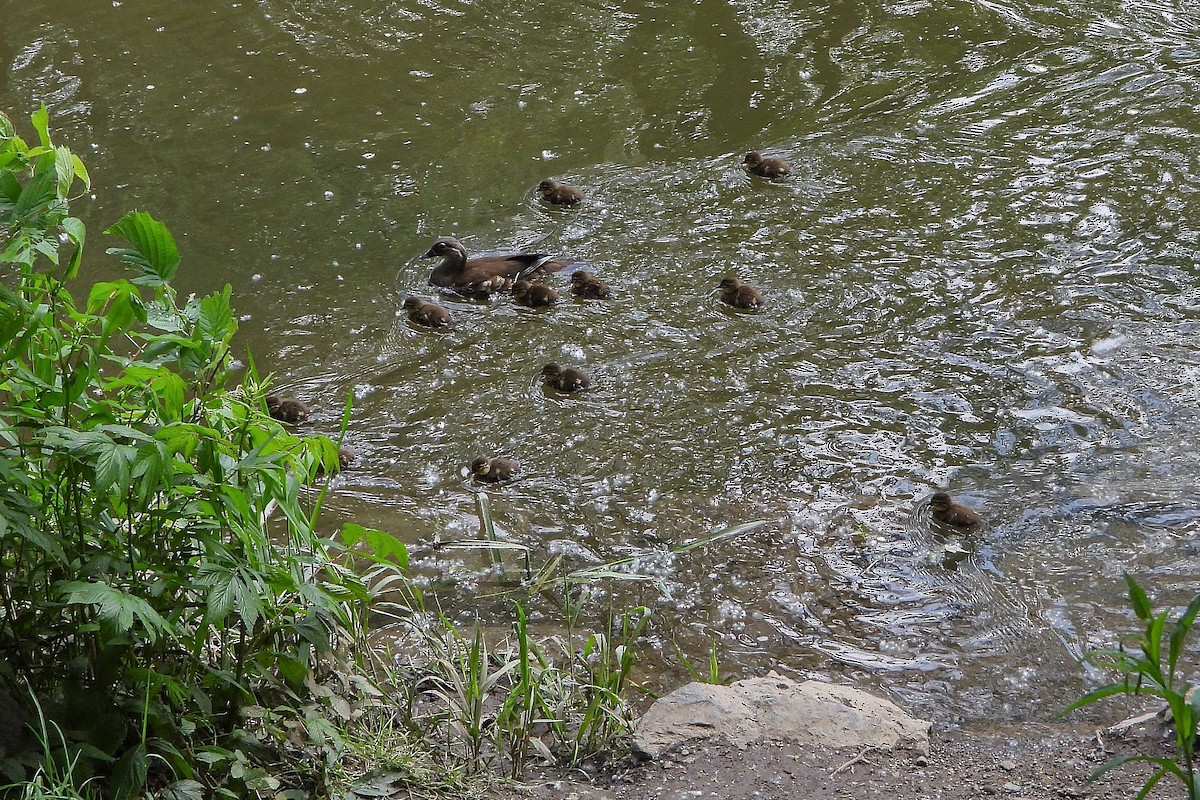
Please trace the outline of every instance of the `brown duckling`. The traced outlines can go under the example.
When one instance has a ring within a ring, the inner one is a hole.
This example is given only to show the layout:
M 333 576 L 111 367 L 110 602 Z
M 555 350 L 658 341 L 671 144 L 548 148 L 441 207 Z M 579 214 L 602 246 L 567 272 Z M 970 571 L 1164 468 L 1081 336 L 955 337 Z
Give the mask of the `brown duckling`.
M 539 183 L 538 188 L 543 200 L 554 205 L 571 206 L 579 204 L 583 199 L 583 192 L 578 188 L 557 181 L 553 179 L 546 179 Z
M 294 398 L 281 396 L 273 394 L 266 396 L 265 400 L 268 412 L 271 417 L 287 424 L 294 425 L 304 422 L 309 416 L 312 410 L 310 406 Z
M 470 471 L 475 479 L 482 482 L 495 483 L 511 480 L 519 469 L 519 464 L 516 460 L 500 457 L 494 458 L 478 457 L 470 464 Z
M 751 173 L 769 179 L 785 177 L 790 174 L 791 169 L 790 165 L 786 160 L 775 157 L 767 157 L 756 151 L 750 151 L 745 155 L 743 163 Z
M 584 299 L 611 299 L 611 291 L 606 284 L 586 271 L 578 270 L 571 275 L 571 286 L 570 291 L 575 295 Z
M 983 522 L 982 518 L 976 511 L 965 505 L 952 499 L 947 492 L 936 492 L 929 500 L 932 521 L 937 525 L 959 529 L 965 531 L 977 528 Z
M 515 303 L 532 308 L 540 308 L 549 307 L 560 300 L 560 294 L 548 285 L 532 283 L 523 279 L 514 282 L 512 286 L 512 293 Z
M 452 322 L 449 310 L 435 303 L 422 300 L 411 295 L 404 302 L 402 307 L 407 313 L 408 318 L 415 324 L 427 327 L 450 327 Z
M 571 367 L 564 367 L 552 362 L 545 365 L 541 373 L 551 387 L 557 391 L 566 393 L 591 390 L 594 384 L 593 380 L 589 374 L 579 368 Z
M 429 277 L 429 284 L 451 290 L 468 298 L 487 300 L 493 292 L 507 290 L 516 279 L 558 271 L 575 262 L 570 259 L 555 259 L 548 255 L 539 253 L 515 253 L 504 255 L 469 258 L 462 244 L 454 237 L 441 237 L 435 241 L 423 258 L 441 258 L 440 262 L 432 270 Z
M 358 457 L 357 452 L 347 447 L 341 447 L 338 452 L 337 459 L 337 467 L 333 472 L 340 472 L 350 468 L 354 464 Z M 323 467 L 319 465 L 315 473 L 317 477 L 322 477 L 327 473 Z
M 760 309 L 765 303 L 764 295 L 758 289 L 735 278 L 724 278 L 719 285 L 721 292 L 721 300 L 731 306 L 741 309 Z

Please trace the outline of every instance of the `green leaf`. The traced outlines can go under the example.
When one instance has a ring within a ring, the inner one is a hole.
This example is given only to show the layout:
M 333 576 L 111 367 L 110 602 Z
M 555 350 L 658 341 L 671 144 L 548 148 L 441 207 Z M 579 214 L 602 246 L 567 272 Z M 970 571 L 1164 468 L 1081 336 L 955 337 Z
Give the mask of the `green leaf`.
M 38 110 L 31 115 L 31 122 L 38 135 L 42 147 L 48 148 L 52 146 L 50 138 L 48 125 L 49 121 L 49 114 L 44 104 L 41 104 Z
M 65 594 L 67 604 L 72 605 L 90 605 L 96 607 L 100 618 L 111 622 L 122 632 L 131 630 L 135 620 L 141 623 L 151 643 L 155 642 L 159 635 L 170 633 L 171 627 L 145 600 L 102 582 L 73 581 L 61 586 L 61 592 Z
M 74 157 L 68 148 L 61 146 L 55 149 L 55 157 L 54 166 L 57 179 L 56 194 L 59 199 L 67 199 L 76 174 L 74 162 Z
M 71 243 L 75 245 L 65 276 L 67 280 L 73 279 L 77 276 L 83 253 L 86 236 L 86 227 L 82 221 L 74 217 L 65 217 L 60 224 Z
M 343 540 L 349 548 L 361 542 L 366 543 L 371 549 L 375 561 L 398 564 L 401 570 L 407 571 L 409 563 L 409 556 L 407 548 L 403 542 L 390 534 L 376 530 L 366 528 L 354 523 L 346 523 L 341 534 Z
M 140 742 L 125 752 L 114 767 L 112 779 L 115 800 L 123 800 L 140 795 L 145 784 L 148 772 L 148 760 L 145 742 Z
M 1128 586 L 1128 591 L 1131 605 L 1135 613 L 1140 620 L 1147 621 L 1151 619 L 1152 612 L 1149 600 L 1144 590 L 1140 587 L 1132 576 L 1128 573 L 1123 573 Z
M 227 283 L 221 292 L 208 295 L 201 301 L 198 328 L 203 341 L 218 345 L 223 344 L 232 336 L 236 329 L 230 304 L 231 286 Z
M 143 274 L 133 281 L 139 285 L 156 286 L 168 283 L 175 275 L 180 260 L 175 241 L 166 226 L 145 212 L 130 212 L 117 223 L 105 230 L 105 234 L 122 235 L 131 244 L 132 248 L 111 248 L 105 252 L 117 255 L 127 264 L 141 268 Z
M 41 209 L 49 203 L 55 196 L 54 190 L 56 175 L 52 165 L 45 169 L 40 168 L 36 171 L 32 180 L 23 187 L 14 207 L 13 212 L 13 217 L 18 220 L 22 220 L 31 214 L 34 210 Z

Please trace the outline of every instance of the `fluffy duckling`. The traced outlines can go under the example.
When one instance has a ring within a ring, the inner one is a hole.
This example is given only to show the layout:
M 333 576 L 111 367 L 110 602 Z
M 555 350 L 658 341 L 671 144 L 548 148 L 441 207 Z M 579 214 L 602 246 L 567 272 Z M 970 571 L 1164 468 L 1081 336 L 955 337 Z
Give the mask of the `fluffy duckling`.
M 956 501 L 946 492 L 936 492 L 929 500 L 932 521 L 937 525 L 954 528 L 965 531 L 974 529 L 980 526 L 983 520 L 979 514 L 968 506 Z
M 583 192 L 579 188 L 562 183 L 552 179 L 546 179 L 539 183 L 538 188 L 543 200 L 554 205 L 567 206 L 573 206 L 579 204 L 584 198 Z
M 570 291 L 575 295 L 584 299 L 611 299 L 611 291 L 606 284 L 586 271 L 578 270 L 571 275 L 571 286 Z
M 570 259 L 554 259 L 549 255 L 538 253 L 516 253 L 498 256 L 483 256 L 469 259 L 463 245 L 454 237 L 440 237 L 434 243 L 422 258 L 440 258 L 439 262 L 430 273 L 429 283 L 472 299 L 488 300 L 493 292 L 508 290 L 515 280 L 539 274 L 546 274 L 560 270 L 575 262 Z
M 775 157 L 767 157 L 756 151 L 750 151 L 745 155 L 743 163 L 750 172 L 761 177 L 772 179 L 784 177 L 790 174 L 791 169 L 790 165 L 786 160 Z
M 338 452 L 337 459 L 337 467 L 334 472 L 341 472 L 349 468 L 354 464 L 358 457 L 357 452 L 347 447 L 341 447 Z M 315 473 L 317 477 L 323 477 L 326 473 L 325 469 L 319 465 Z
M 760 309 L 765 303 L 764 295 L 758 289 L 735 278 L 726 278 L 720 281 L 719 288 L 721 292 L 721 301 L 733 307 L 740 309 Z
M 266 396 L 265 400 L 268 412 L 271 417 L 287 424 L 294 425 L 304 422 L 309 416 L 312 410 L 310 406 L 294 398 L 281 396 L 273 394 Z
M 581 369 L 573 367 L 564 367 L 552 362 L 545 365 L 541 373 L 546 382 L 555 390 L 566 393 L 582 391 L 586 391 L 592 388 L 594 383 L 590 375 Z
M 407 313 L 408 318 L 415 324 L 427 327 L 450 327 L 452 322 L 449 310 L 435 303 L 422 300 L 411 295 L 404 302 L 402 307 Z
M 515 475 L 519 468 L 518 462 L 512 459 L 500 457 L 495 458 L 479 457 L 470 464 L 470 471 L 475 479 L 482 482 L 495 483 L 511 480 Z
M 552 288 L 543 284 L 537 284 L 521 279 L 512 284 L 512 293 L 515 303 L 532 308 L 540 308 L 549 307 L 560 300 L 560 295 Z

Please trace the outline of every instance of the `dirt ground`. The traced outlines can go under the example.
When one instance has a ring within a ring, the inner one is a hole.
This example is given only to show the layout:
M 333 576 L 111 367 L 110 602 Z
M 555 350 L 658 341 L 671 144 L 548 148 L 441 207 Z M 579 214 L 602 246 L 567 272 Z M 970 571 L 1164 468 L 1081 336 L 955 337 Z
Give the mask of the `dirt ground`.
M 1123 764 L 1093 783 L 1087 780 L 1097 766 L 1117 755 L 1128 753 L 1170 755 L 1173 731 L 1156 719 L 1118 736 L 1083 724 L 1026 725 L 1009 727 L 933 729 L 928 757 L 902 751 L 894 754 L 820 749 L 789 743 L 753 745 L 742 750 L 720 743 L 697 744 L 658 761 L 626 766 L 598 776 L 547 776 L 529 783 L 520 794 L 535 800 L 698 800 L 716 798 L 735 800 L 842 800 L 966 800 L 970 798 L 1002 798 L 1014 800 L 1050 800 L 1056 798 L 1087 798 L 1091 800 L 1132 800 L 1151 771 L 1146 763 Z M 1174 779 L 1164 779 L 1148 797 L 1160 800 L 1183 797 L 1182 786 Z

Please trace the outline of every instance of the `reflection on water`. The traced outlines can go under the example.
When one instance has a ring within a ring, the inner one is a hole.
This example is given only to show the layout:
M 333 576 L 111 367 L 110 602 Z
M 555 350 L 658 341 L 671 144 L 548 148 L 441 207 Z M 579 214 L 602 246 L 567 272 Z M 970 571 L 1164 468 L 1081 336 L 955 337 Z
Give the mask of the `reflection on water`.
M 648 654 L 671 662 L 675 643 L 700 659 L 716 635 L 730 672 L 776 668 L 879 682 L 920 712 L 1028 717 L 1053 711 L 1088 680 L 1076 658 L 1131 626 L 1121 605 L 1123 570 L 1142 576 L 1165 602 L 1193 592 L 1199 568 L 1195 437 L 1200 427 L 1200 294 L 1197 283 L 1197 21 L 1170 4 L 970 2 L 589 2 L 541 7 L 498 2 L 247 2 L 200 10 L 158 0 L 98 7 L 75 0 L 53 20 L 15 20 L 1 45 L 0 101 L 15 119 L 46 101 L 63 139 L 85 155 L 100 192 L 86 214 L 98 226 L 131 207 L 153 209 L 181 237 L 185 291 L 233 283 L 245 342 L 281 387 L 316 404 L 315 428 L 334 431 L 347 393 L 355 397 L 349 439 L 361 466 L 336 478 L 329 524 L 353 517 L 413 542 L 418 571 L 448 606 L 495 622 L 508 600 L 476 596 L 494 587 L 485 556 L 430 545 L 479 535 L 474 493 L 463 469 L 477 455 L 511 455 L 524 465 L 521 481 L 488 491 L 500 535 L 577 566 L 631 556 L 666 587 L 613 585 L 619 604 L 650 603 L 662 611 Z M 612 301 L 567 301 L 550 312 L 449 300 L 455 330 L 435 333 L 409 327 L 399 307 L 408 294 L 430 295 L 421 254 L 438 235 L 457 235 L 472 253 L 526 247 L 577 258 L 614 288 Z M 926 497 L 941 485 L 982 512 L 988 524 L 966 539 L 930 532 Z M 587 367 L 600 389 L 578 399 L 545 393 L 538 374 L 548 360 Z M 769 305 L 756 315 L 730 313 L 717 302 L 716 284 L 730 274 L 763 288 Z M 546 176 L 586 186 L 588 201 L 572 211 L 542 206 L 533 189 Z M 676 556 L 665 550 L 703 533 L 755 518 L 769 523 L 744 537 Z M 790 158 L 788 182 L 750 180 L 739 165 L 751 147 Z

